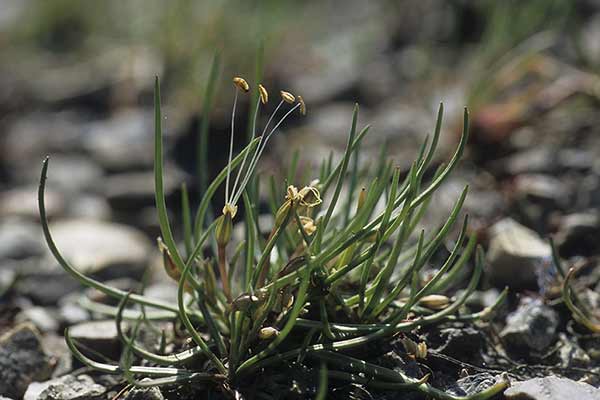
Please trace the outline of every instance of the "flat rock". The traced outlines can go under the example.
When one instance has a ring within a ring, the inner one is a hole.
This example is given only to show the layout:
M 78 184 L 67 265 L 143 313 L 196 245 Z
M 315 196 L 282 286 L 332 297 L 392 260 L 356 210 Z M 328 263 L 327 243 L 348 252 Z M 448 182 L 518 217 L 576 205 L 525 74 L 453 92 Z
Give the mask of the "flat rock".
M 0 217 L 15 216 L 23 217 L 38 221 L 39 219 L 39 212 L 37 194 L 37 186 L 25 186 L 11 189 L 0 193 Z M 62 195 L 58 192 L 50 188 L 45 191 L 46 212 L 49 217 L 60 215 L 64 212 L 65 206 L 65 201 Z
M 72 338 L 82 344 L 82 352 L 87 354 L 85 348 L 87 347 L 108 357 L 116 358 L 120 355 L 121 347 L 118 337 L 115 322 L 114 320 L 103 320 L 99 321 L 91 321 L 85 322 L 72 326 L 69 331 Z
M 41 332 L 53 332 L 57 331 L 59 327 L 59 323 L 57 319 L 56 311 L 47 308 L 36 306 L 29 307 L 20 312 L 16 317 L 16 322 L 32 322 Z
M 153 166 L 153 110 L 132 110 L 118 113 L 105 120 L 94 121 L 87 126 L 89 130 L 84 141 L 84 146 L 103 167 L 110 171 L 122 171 Z
M 106 279 L 127 276 L 137 277 L 145 266 L 150 247 L 150 242 L 141 232 L 124 225 L 85 219 L 74 219 L 72 220 L 65 220 L 52 224 L 51 229 L 55 242 L 65 258 L 83 273 L 94 274 Z
M 17 326 L 0 337 L 0 395 L 17 399 L 22 397 L 30 383 L 34 381 L 43 381 L 50 377 L 52 370 L 50 359 L 44 350 L 42 344 L 39 334 L 33 325 L 26 323 Z
M 557 312 L 547 306 L 539 299 L 527 298 L 523 298 L 517 309 L 507 316 L 505 328 L 501 331 L 500 336 L 504 341 L 510 350 L 517 351 L 527 350 L 541 353 L 546 349 L 554 342 L 559 322 L 559 318 Z
M 102 385 L 96 384 L 90 376 L 84 375 L 80 375 L 76 377 L 72 375 L 67 375 L 60 378 L 40 383 L 32 383 L 28 388 L 24 396 L 24 400 L 82 400 L 95 399 L 99 398 L 105 394 L 106 390 Z
M 503 286 L 507 285 L 513 288 L 525 288 L 537 285 L 538 271 L 546 260 L 551 256 L 550 246 L 540 239 L 535 232 L 507 217 L 493 225 L 490 229 L 490 243 L 487 258 L 490 265 L 487 271 L 490 279 L 496 286 Z
M 504 392 L 506 399 L 515 400 L 559 400 L 566 399 L 589 400 L 600 400 L 600 389 L 597 389 L 590 385 L 573 381 L 569 379 L 555 376 L 549 376 L 542 378 L 536 378 L 529 380 L 515 383 Z

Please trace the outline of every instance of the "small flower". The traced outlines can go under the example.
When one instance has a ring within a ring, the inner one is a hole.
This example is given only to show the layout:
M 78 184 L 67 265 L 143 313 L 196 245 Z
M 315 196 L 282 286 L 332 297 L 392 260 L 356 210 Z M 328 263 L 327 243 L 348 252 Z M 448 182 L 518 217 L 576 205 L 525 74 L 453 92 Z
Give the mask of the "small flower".
M 295 103 L 296 100 L 294 95 L 289 92 L 281 90 L 280 93 L 281 96 L 284 102 L 291 104 Z
M 305 231 L 307 235 L 311 235 L 315 232 L 317 228 L 312 218 L 305 216 L 300 216 L 300 220 L 302 225 L 303 230 Z
M 268 93 L 265 87 L 261 84 L 259 84 L 258 87 L 259 94 L 262 104 L 266 104 L 268 101 Z
M 286 200 L 290 201 L 294 201 L 301 206 L 312 208 L 320 204 L 322 201 L 320 194 L 317 188 L 313 186 L 306 186 L 299 190 L 293 185 L 289 185 L 287 189 Z
M 234 77 L 233 80 L 233 82 L 236 87 L 244 92 L 248 92 L 250 88 L 249 85 L 245 79 L 240 77 Z

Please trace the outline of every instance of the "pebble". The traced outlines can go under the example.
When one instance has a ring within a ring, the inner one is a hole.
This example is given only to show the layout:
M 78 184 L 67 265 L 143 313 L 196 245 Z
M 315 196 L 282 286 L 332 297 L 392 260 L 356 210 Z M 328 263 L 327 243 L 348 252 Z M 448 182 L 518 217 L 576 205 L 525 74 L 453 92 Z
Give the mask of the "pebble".
M 71 338 L 82 344 L 81 351 L 86 355 L 85 348 L 87 347 L 108 357 L 113 358 L 118 358 L 121 351 L 121 346 L 118 338 L 115 321 L 113 320 L 101 320 L 99 321 L 91 321 L 80 323 L 71 327 L 69 331 Z M 93 358 L 95 356 L 89 355 Z
M 124 399 L 125 400 L 163 400 L 164 396 L 158 387 L 153 387 L 149 388 L 134 388 L 128 392 Z
M 562 378 L 555 376 L 549 376 L 547 377 L 530 379 L 526 381 L 513 383 L 504 393 L 505 398 L 509 400 L 551 400 L 566 399 L 589 400 L 600 400 L 600 390 L 588 384 L 576 382 L 566 378 Z
M 35 307 L 30 307 L 20 312 L 16 317 L 16 322 L 30 322 L 34 324 L 41 332 L 56 332 L 59 328 L 59 323 L 56 317 L 56 312 L 53 313 L 51 309 L 37 306 L 33 306 Z
M 35 327 L 29 323 L 18 325 L 0 337 L 0 395 L 18 399 L 22 397 L 30 383 L 34 381 L 42 381 L 48 379 L 52 372 L 52 366 L 49 358 L 43 348 L 39 333 Z
M 139 277 L 146 264 L 151 242 L 140 232 L 124 225 L 99 221 L 82 219 L 72 219 L 55 222 L 51 227 L 51 231 L 58 248 L 66 259 L 83 273 L 88 274 L 94 274 L 105 279 L 127 276 L 134 277 Z
M 42 237 L 41 229 L 38 223 L 31 222 L 22 218 L 12 217 L 4 219 L 0 226 L 0 259 L 23 259 L 42 255 L 45 250 L 45 244 Z
M 74 375 L 67 375 L 62 377 L 45 382 L 40 383 L 36 382 L 31 384 L 28 388 L 23 400 L 90 400 L 99 398 L 105 394 L 106 390 L 103 386 L 96 384 L 90 376 L 86 375 L 72 376 Z
M 525 297 L 521 301 L 517 309 L 508 315 L 506 321 L 506 325 L 500 335 L 507 347 L 514 352 L 524 352 L 519 354 L 525 355 L 527 351 L 531 351 L 535 353 L 541 353 L 545 350 L 554 342 L 559 322 L 559 318 L 557 312 L 545 304 L 539 299 Z
M 540 239 L 536 233 L 510 218 L 506 218 L 493 225 L 490 229 L 490 243 L 487 255 L 489 266 L 486 271 L 492 283 L 498 287 L 509 286 L 514 289 L 533 287 L 537 284 L 537 275 L 540 264 L 546 260 L 551 254 L 550 246 Z

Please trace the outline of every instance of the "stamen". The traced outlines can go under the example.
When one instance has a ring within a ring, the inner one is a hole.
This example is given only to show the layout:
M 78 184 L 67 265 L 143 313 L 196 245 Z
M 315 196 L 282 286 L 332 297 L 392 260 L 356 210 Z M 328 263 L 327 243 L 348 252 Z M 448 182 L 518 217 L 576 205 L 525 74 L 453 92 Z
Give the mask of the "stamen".
M 234 85 L 239 89 L 247 93 L 249 90 L 249 86 L 247 82 L 244 78 L 238 77 L 234 77 L 233 80 Z
M 225 203 L 228 204 L 230 203 L 229 192 L 229 184 L 231 172 L 231 166 L 233 150 L 234 136 L 235 115 L 238 96 L 238 90 L 236 90 L 234 99 L 232 115 L 231 122 L 231 126 L 230 143 L 228 160 L 227 169 L 226 181 L 225 192 Z M 234 78 L 234 83 L 237 79 L 239 78 Z
M 257 155 L 254 159 L 254 164 L 251 163 L 245 178 L 240 187 L 240 190 L 234 195 L 233 202 L 235 204 L 241 195 L 243 189 L 247 183 L 255 168 L 264 150 L 269 139 L 286 118 L 299 107 L 302 105 L 299 103 L 293 107 L 282 117 L 271 131 L 267 135 Z
M 237 173 L 232 189 L 232 194 L 236 193 L 236 189 L 242 172 L 246 162 L 249 151 L 249 149 L 245 153 Z M 260 107 L 260 103 L 257 103 L 257 107 L 256 107 L 253 119 L 253 138 L 255 137 L 256 133 L 256 127 L 257 117 L 259 110 Z M 260 146 L 260 142 L 262 141 L 262 137 L 258 145 L 256 146 Z M 263 85 L 259 85 L 260 88 Z
M 265 87 L 261 84 L 258 85 L 259 96 L 260 94 L 260 99 L 263 104 L 266 104 L 268 101 L 268 93 Z
M 302 115 L 306 115 L 306 105 L 302 97 L 303 96 L 298 95 L 297 98 L 300 104 L 300 112 Z
M 281 90 L 280 93 L 281 96 L 284 101 L 290 104 L 293 104 L 295 101 L 296 100 L 294 95 L 286 91 Z
M 271 115 L 264 128 L 262 133 L 258 144 L 249 164 L 249 171 L 251 171 L 252 166 L 255 162 L 257 156 L 260 150 L 262 144 L 265 138 L 265 134 L 274 117 L 284 102 L 282 99 Z M 243 192 L 246 183 L 242 183 L 239 189 L 240 192 Z M 238 177 L 240 176 L 243 169 L 242 165 L 238 171 Z M 238 198 L 236 191 L 232 191 L 234 198 Z M 254 126 L 255 127 L 256 119 L 258 108 L 255 113 Z M 246 178 L 248 171 L 241 182 L 247 182 Z M 246 153 L 245 156 L 246 157 L 248 153 Z M 238 180 L 236 176 L 236 181 Z

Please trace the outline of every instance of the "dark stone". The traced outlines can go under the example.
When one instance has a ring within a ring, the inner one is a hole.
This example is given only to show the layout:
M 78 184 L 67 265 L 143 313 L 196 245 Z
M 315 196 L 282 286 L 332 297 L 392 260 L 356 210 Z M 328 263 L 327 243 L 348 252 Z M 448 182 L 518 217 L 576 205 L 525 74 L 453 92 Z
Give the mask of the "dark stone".
M 453 327 L 440 329 L 437 333 L 438 337 L 436 342 L 441 344 L 438 347 L 434 348 L 435 351 L 452 357 L 461 359 L 463 361 L 467 359 L 471 360 L 476 359 L 479 355 L 481 350 L 485 343 L 483 335 L 480 331 L 470 327 L 465 327 L 455 328 Z M 427 342 L 429 344 L 429 334 Z
M 28 323 L 17 326 L 0 337 L 0 395 L 11 397 L 17 399 L 22 397 L 30 383 L 34 381 L 42 381 L 48 379 L 52 371 L 52 366 L 48 356 L 45 352 L 38 332 L 31 324 Z
M 560 219 L 559 230 L 555 238 L 560 254 L 566 257 L 570 257 L 578 255 L 585 256 L 591 256 L 600 252 L 600 247 L 598 244 L 597 239 L 600 234 L 600 217 L 596 211 L 590 211 L 579 213 L 566 215 Z
M 56 305 L 60 299 L 66 295 L 75 291 L 81 287 L 80 283 L 69 274 L 62 270 L 40 271 L 36 273 L 32 273 L 22 277 L 18 281 L 16 285 L 17 292 L 29 298 L 37 304 L 44 306 Z
M 540 299 L 536 299 L 526 297 L 521 300 L 518 309 L 508 315 L 505 326 L 500 335 L 509 349 L 515 352 L 524 351 L 526 355 L 530 351 L 540 353 L 547 349 L 555 340 L 559 321 L 557 312 L 544 304 Z

